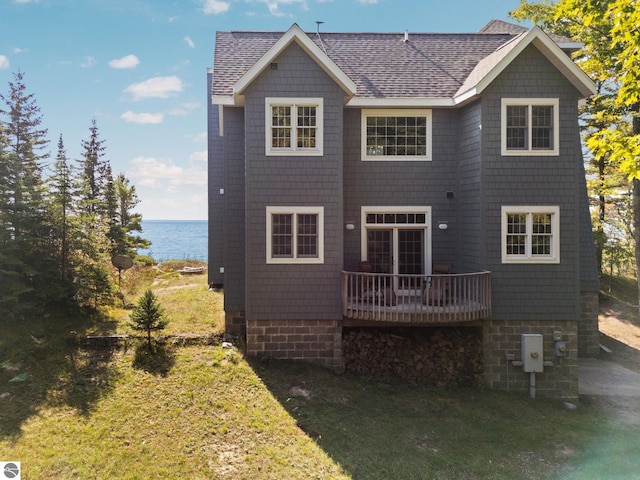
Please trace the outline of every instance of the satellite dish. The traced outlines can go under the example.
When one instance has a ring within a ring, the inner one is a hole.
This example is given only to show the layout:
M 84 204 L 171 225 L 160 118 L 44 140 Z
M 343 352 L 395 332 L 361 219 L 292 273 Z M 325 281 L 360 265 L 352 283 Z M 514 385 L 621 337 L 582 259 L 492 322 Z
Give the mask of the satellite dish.
M 133 265 L 133 261 L 131 258 L 121 255 L 114 255 L 111 260 L 113 265 L 114 265 L 119 271 L 128 269 L 132 267 Z

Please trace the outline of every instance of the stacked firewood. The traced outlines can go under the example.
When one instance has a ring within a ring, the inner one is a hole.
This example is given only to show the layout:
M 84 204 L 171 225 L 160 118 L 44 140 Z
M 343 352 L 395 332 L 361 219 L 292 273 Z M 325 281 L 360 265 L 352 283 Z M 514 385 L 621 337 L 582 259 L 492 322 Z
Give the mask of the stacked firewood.
M 476 386 L 480 384 L 483 368 L 481 332 L 478 328 L 447 327 L 440 328 L 345 328 L 343 332 L 343 363 L 345 370 L 360 374 L 397 377 L 411 382 L 441 387 L 460 386 Z

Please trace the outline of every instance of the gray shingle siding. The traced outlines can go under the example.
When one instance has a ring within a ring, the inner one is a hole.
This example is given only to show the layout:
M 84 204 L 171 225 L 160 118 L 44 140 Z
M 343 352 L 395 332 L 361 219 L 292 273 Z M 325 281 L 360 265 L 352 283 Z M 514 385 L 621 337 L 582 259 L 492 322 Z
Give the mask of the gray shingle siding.
M 224 258 L 225 310 L 243 310 L 245 306 L 245 172 L 244 145 L 245 140 L 244 131 L 244 110 L 240 108 L 234 108 L 224 107 L 224 131 L 223 144 L 225 188 L 224 201 L 225 235 L 223 246 L 224 250 Z
M 482 98 L 483 152 L 483 221 L 485 228 L 486 268 L 492 271 L 493 307 L 493 319 L 538 319 L 575 320 L 579 315 L 579 201 L 578 188 L 566 188 L 583 182 L 577 116 L 578 92 L 536 49 L 530 46 L 514 61 L 486 91 Z M 500 153 L 500 100 L 504 97 L 543 97 L 560 98 L 560 156 L 502 157 Z M 558 205 L 560 209 L 560 263 L 556 265 L 501 264 L 501 210 L 502 205 Z
M 343 257 L 342 133 L 343 129 L 343 92 L 295 42 L 276 59 L 278 70 L 267 69 L 251 84 L 246 93 L 245 116 L 246 142 L 246 206 L 247 244 L 246 248 L 247 318 L 258 320 L 279 319 L 341 319 L 340 271 Z M 304 156 L 296 157 L 265 156 L 265 97 L 324 97 L 324 153 L 322 157 Z M 324 264 L 278 265 L 266 264 L 266 206 L 324 206 Z
M 432 236 L 433 258 L 439 261 L 455 262 L 455 240 L 458 234 L 456 218 L 455 201 L 447 198 L 446 192 L 457 190 L 457 114 L 455 110 L 436 109 L 432 110 L 432 161 L 361 161 L 361 109 L 347 109 L 345 115 L 345 220 L 355 221 L 356 229 L 346 234 L 345 251 L 345 269 L 357 270 L 361 255 L 360 249 L 361 229 L 360 218 L 362 206 L 431 206 L 434 226 L 439 221 L 448 221 L 449 229 L 443 232 L 433 227 Z
M 457 258 L 459 263 L 458 270 L 471 272 L 486 269 L 484 246 L 482 239 L 484 235 L 484 224 L 482 220 L 482 176 L 481 143 L 482 136 L 481 123 L 481 103 L 477 101 L 462 108 L 459 114 L 458 167 L 457 172 L 458 185 L 454 193 L 455 204 L 458 210 L 458 228 L 459 236 Z

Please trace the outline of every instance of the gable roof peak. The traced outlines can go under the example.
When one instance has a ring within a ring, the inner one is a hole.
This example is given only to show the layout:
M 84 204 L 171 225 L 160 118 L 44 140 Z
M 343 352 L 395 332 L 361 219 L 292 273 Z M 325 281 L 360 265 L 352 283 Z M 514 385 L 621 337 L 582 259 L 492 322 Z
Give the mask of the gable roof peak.
M 348 97 L 352 97 L 356 92 L 356 85 L 336 64 L 326 53 L 323 48 L 321 48 L 314 42 L 310 38 L 296 23 L 293 23 L 289 29 L 283 34 L 279 38 L 257 62 L 255 62 L 251 68 L 243 74 L 233 87 L 234 97 L 242 96 L 245 89 L 259 74 L 267 68 L 277 56 L 293 42 L 296 42 L 313 60 L 317 62 L 320 66 L 345 92 Z

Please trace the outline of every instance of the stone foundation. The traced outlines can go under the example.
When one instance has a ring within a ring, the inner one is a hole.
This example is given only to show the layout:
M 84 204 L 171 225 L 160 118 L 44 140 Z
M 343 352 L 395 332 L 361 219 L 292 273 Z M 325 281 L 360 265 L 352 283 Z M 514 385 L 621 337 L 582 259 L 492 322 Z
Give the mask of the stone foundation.
M 578 327 L 576 321 L 506 321 L 486 320 L 483 328 L 485 363 L 484 378 L 489 387 L 499 390 L 516 391 L 529 395 L 530 374 L 523 371 L 522 366 L 514 366 L 508 356 L 513 356 L 514 361 L 521 361 L 521 335 L 527 333 L 543 334 L 543 360 L 553 362 L 553 366 L 545 366 L 543 372 L 535 374 L 536 389 L 534 394 L 538 397 L 559 398 L 575 401 L 578 397 Z M 561 331 L 563 341 L 567 342 L 566 356 L 561 358 L 554 356 L 553 331 Z
M 342 368 L 342 329 L 340 320 L 254 320 L 248 319 L 247 326 L 246 346 L 248 355 L 257 357 L 299 360 L 334 368 Z
M 244 311 L 239 310 L 237 311 L 225 311 L 225 332 L 227 333 L 244 339 L 246 335 L 246 319 Z

